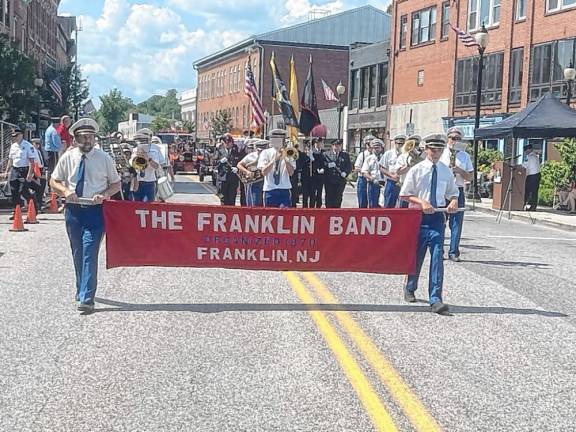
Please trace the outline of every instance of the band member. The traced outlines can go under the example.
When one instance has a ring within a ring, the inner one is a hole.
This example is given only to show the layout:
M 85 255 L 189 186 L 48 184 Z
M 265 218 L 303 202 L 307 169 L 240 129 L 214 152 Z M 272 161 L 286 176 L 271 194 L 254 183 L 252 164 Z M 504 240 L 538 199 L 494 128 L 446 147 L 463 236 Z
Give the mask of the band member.
M 100 246 L 104 233 L 104 223 L 102 203 L 120 191 L 121 184 L 114 160 L 104 151 L 94 148 L 98 125 L 93 119 L 83 118 L 69 128 L 75 139 L 76 146 L 64 154 L 55 168 L 50 181 L 52 187 L 57 193 L 66 198 L 65 221 L 73 258 L 76 275 L 76 292 L 77 310 L 88 313 L 93 311 L 97 287 L 98 257 Z M 80 197 L 84 202 L 79 202 Z
M 322 196 L 324 184 L 325 162 L 324 157 L 323 138 L 313 138 L 312 143 L 312 151 L 309 156 L 311 160 L 311 194 L 309 206 L 311 208 L 322 208 Z
M 379 196 L 381 191 L 383 180 L 380 164 L 382 153 L 384 143 L 380 139 L 374 138 L 371 141 L 371 153 L 367 156 L 365 161 L 361 168 L 361 177 L 365 179 L 367 188 L 367 201 L 368 208 L 379 208 Z
M 222 146 L 218 148 L 217 155 L 218 187 L 218 194 L 222 205 L 234 206 L 236 203 L 237 192 L 239 184 L 239 179 L 237 175 L 238 170 L 237 165 L 240 160 L 245 156 L 245 153 L 240 151 L 235 143 L 232 134 L 226 133 L 221 138 Z
M 332 151 L 324 153 L 324 160 L 326 168 L 325 177 L 326 201 L 326 208 L 340 208 L 342 203 L 343 195 L 347 182 L 347 177 L 352 169 L 352 165 L 350 157 L 348 153 L 342 150 L 342 143 L 339 139 L 332 143 Z
M 265 207 L 291 207 L 291 202 L 290 191 L 292 186 L 289 178 L 294 174 L 296 166 L 296 162 L 292 159 L 287 158 L 284 148 L 284 143 L 287 131 L 279 129 L 271 130 L 270 137 L 271 148 L 262 151 L 260 154 L 257 167 L 261 170 L 264 176 L 264 183 L 263 187 L 264 193 L 264 203 Z
M 357 192 L 358 204 L 359 208 L 368 208 L 368 188 L 367 179 L 361 174 L 362 168 L 366 160 L 371 153 L 371 143 L 375 137 L 371 135 L 367 135 L 363 140 L 363 149 L 358 155 L 355 161 L 354 166 L 354 171 L 358 176 L 356 188 Z
M 264 140 L 254 139 L 248 140 L 247 149 L 248 153 L 237 165 L 239 175 L 245 179 L 242 186 L 245 190 L 246 198 L 246 205 L 249 207 L 261 207 L 263 204 L 263 190 L 264 178 L 257 166 L 260 152 L 268 147 L 268 142 Z
M 394 147 L 393 148 L 385 152 L 381 160 L 382 171 L 386 178 L 386 183 L 384 191 L 384 208 L 392 208 L 396 207 L 400 190 L 398 183 L 399 177 L 395 172 L 396 160 L 400 156 L 402 148 L 406 140 L 406 135 L 398 135 L 393 138 Z
M 31 143 L 23 139 L 23 131 L 17 127 L 12 132 L 13 143 L 10 148 L 8 156 L 8 162 L 4 175 L 8 180 L 10 187 L 12 204 L 14 208 L 19 205 L 24 206 L 33 196 L 30 192 L 28 185 L 32 180 L 34 175 L 33 168 L 35 152 Z M 26 203 L 21 202 L 23 197 Z
M 137 144 L 132 153 L 130 164 L 138 173 L 138 189 L 133 193 L 134 201 L 140 201 L 151 202 L 155 201 L 157 179 L 156 170 L 160 167 L 161 155 L 156 146 L 151 143 L 151 135 L 144 130 L 140 130 L 135 135 L 134 140 Z
M 401 155 L 397 158 L 395 166 L 393 169 L 399 177 L 398 184 L 401 186 L 405 180 L 406 175 L 411 168 L 422 160 L 422 154 L 423 152 L 420 148 L 420 137 L 415 135 L 408 139 L 406 141 L 402 149 Z M 400 199 L 399 204 L 399 208 L 408 208 L 408 202 Z M 413 138 L 417 136 L 417 140 Z
M 524 209 L 530 211 L 536 211 L 538 202 L 538 198 L 539 186 L 541 178 L 540 169 L 540 159 L 538 154 L 533 151 L 533 146 L 530 144 L 524 146 L 524 160 L 523 165 L 526 169 L 525 193 L 524 202 Z
M 434 210 L 444 206 L 448 199 L 449 203 L 447 210 L 450 215 L 458 211 L 458 191 L 452 171 L 445 165 L 439 162 L 446 143 L 446 137 L 441 134 L 432 134 L 424 138 L 426 149 L 426 159 L 409 170 L 399 196 L 409 202 L 409 207 L 422 209 L 424 214 L 421 222 L 417 250 L 417 263 L 416 274 L 408 276 L 404 292 L 404 297 L 406 301 L 411 303 L 416 302 L 415 292 L 417 288 L 420 273 L 427 250 L 430 249 L 429 302 L 431 306 L 431 311 L 439 314 L 447 312 L 449 308 L 443 302 L 442 294 L 443 282 L 443 251 L 445 224 L 445 218 L 443 213 Z
M 466 144 L 462 141 L 463 135 L 461 130 L 455 127 L 448 129 L 448 143 L 447 147 L 444 151 L 440 161 L 449 167 L 454 174 L 456 184 L 459 190 L 458 207 L 465 208 L 465 183 L 471 180 L 473 175 L 473 165 L 470 156 L 466 151 Z M 459 249 L 464 218 L 464 212 L 459 212 L 449 216 L 449 226 L 451 233 L 450 244 L 448 256 L 451 261 L 460 262 L 460 251 Z

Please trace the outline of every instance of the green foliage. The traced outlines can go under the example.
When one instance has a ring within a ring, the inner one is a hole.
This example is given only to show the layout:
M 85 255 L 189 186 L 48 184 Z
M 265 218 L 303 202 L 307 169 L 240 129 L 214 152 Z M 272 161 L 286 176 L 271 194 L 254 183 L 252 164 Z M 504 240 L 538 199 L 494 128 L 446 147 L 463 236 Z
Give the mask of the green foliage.
M 489 173 L 494 162 L 503 160 L 503 155 L 500 151 L 491 149 L 479 149 L 478 154 L 478 171 L 484 173 Z
M 185 121 L 183 121 L 182 128 L 182 130 L 186 132 L 187 133 L 194 133 L 195 131 L 195 123 L 187 120 Z
M 47 84 L 56 77 L 53 73 L 44 77 L 45 85 L 42 92 L 42 99 L 45 107 L 54 115 L 59 115 L 68 114 L 73 116 L 81 110 L 83 103 L 89 96 L 89 87 L 86 79 L 82 78 L 82 73 L 80 67 L 72 64 L 63 70 L 58 72 L 57 77 L 59 78 L 62 90 L 63 101 L 61 105 Z
M 109 94 L 100 96 L 101 103 L 101 107 L 96 116 L 102 131 L 107 134 L 117 131 L 118 123 L 125 120 L 130 110 L 135 108 L 131 99 L 123 96 L 121 91 L 117 89 L 112 89 Z
M 0 35 L 0 119 L 5 119 L 10 122 L 15 123 L 29 120 L 28 115 L 36 106 L 36 94 L 34 84 L 35 75 L 33 61 L 26 57 L 13 47 L 6 35 Z
M 171 123 L 169 119 L 162 117 L 155 117 L 151 125 L 151 128 L 154 133 L 157 133 L 161 131 L 168 130 L 171 128 Z
M 561 142 L 555 144 L 555 146 L 559 152 L 562 161 L 566 163 L 570 168 L 572 173 L 576 173 L 576 139 L 566 139 Z
M 215 116 L 211 121 L 211 130 L 215 137 L 217 137 L 229 132 L 232 127 L 232 118 L 228 111 L 218 111 Z
M 569 186 L 572 178 L 572 168 L 564 161 L 548 161 L 542 165 L 541 172 L 541 179 L 539 191 L 539 203 L 547 206 L 551 206 L 553 202 L 554 190 L 557 188 L 561 188 Z
M 181 118 L 181 108 L 178 102 L 177 93 L 176 89 L 172 89 L 167 92 L 165 96 L 155 95 L 151 97 L 147 100 L 137 105 L 137 111 L 141 113 L 157 117 L 180 120 Z

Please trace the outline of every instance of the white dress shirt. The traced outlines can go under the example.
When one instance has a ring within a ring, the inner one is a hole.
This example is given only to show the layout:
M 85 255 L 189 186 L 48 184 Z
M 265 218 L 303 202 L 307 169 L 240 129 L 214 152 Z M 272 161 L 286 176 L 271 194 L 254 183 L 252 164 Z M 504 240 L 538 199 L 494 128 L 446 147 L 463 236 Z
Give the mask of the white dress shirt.
M 87 198 L 91 198 L 106 191 L 110 185 L 122 181 L 116 169 L 115 163 L 111 157 L 105 152 L 99 149 L 94 148 L 86 155 L 84 183 L 83 193 L 82 197 Z M 77 184 L 78 169 L 83 154 L 77 147 L 69 150 L 61 157 L 51 177 L 59 182 L 63 182 L 68 189 L 74 191 Z
M 474 169 L 472 161 L 470 156 L 467 152 L 459 149 L 456 153 L 455 162 L 455 166 L 467 172 L 472 173 Z M 450 150 L 446 148 L 443 153 L 439 161 L 444 164 L 450 168 L 451 160 Z M 460 174 L 455 174 L 455 178 L 456 184 L 459 188 L 465 186 L 465 181 L 464 177 Z
M 531 154 L 525 155 L 525 160 L 523 164 L 523 165 L 526 169 L 526 175 L 535 175 L 539 173 L 540 171 L 540 160 L 539 155 L 534 152 L 529 153 Z
M 362 151 L 364 152 L 359 153 L 356 159 L 354 164 L 354 168 L 358 170 L 361 170 L 364 163 L 367 158 L 370 154 L 372 154 L 370 151 L 366 150 Z
M 155 144 L 143 144 L 145 145 L 138 146 L 133 149 L 132 156 L 130 160 L 131 165 L 134 159 L 135 159 L 139 149 L 145 150 L 143 151 L 148 154 L 148 158 L 160 165 L 163 158 L 158 148 Z M 139 181 L 146 182 L 153 182 L 157 181 L 156 169 L 152 168 L 149 163 L 144 172 L 145 175 L 142 178 L 139 171 L 138 176 Z
M 31 143 L 25 140 L 23 140 L 20 144 L 14 143 L 10 146 L 9 157 L 12 161 L 12 166 L 16 168 L 25 168 L 29 167 L 30 159 L 35 159 L 35 151 Z
M 274 167 L 264 177 L 264 182 L 263 191 L 270 191 L 280 189 L 291 189 L 292 187 L 289 174 L 286 165 L 288 163 L 294 168 L 296 168 L 296 161 L 291 161 L 287 162 L 284 158 L 280 160 L 279 169 L 280 179 L 279 184 L 275 184 L 274 177 Z M 273 148 L 265 149 L 260 153 L 258 161 L 257 168 L 261 170 L 275 160 L 277 154 L 277 150 Z
M 369 174 L 372 180 L 382 180 L 382 174 L 380 170 L 380 165 L 382 156 L 378 156 L 375 154 L 371 154 L 367 156 L 365 161 L 361 169 L 361 175 Z
M 383 156 L 380 161 L 381 166 L 386 170 L 393 172 L 398 158 L 401 154 L 402 153 L 398 150 L 394 148 L 385 152 Z
M 433 163 L 427 158 L 410 169 L 402 186 L 400 193 L 400 198 L 407 198 L 411 196 L 415 196 L 429 202 L 431 201 L 431 187 Z M 453 173 L 444 163 L 436 163 L 437 171 L 436 202 L 438 207 L 445 207 L 446 200 L 450 200 L 459 196 L 459 191 L 456 185 Z M 409 208 L 419 208 L 417 204 L 410 203 Z
M 258 170 L 257 162 L 259 158 L 259 155 L 257 151 L 255 151 L 246 155 L 240 162 L 248 171 L 254 172 Z

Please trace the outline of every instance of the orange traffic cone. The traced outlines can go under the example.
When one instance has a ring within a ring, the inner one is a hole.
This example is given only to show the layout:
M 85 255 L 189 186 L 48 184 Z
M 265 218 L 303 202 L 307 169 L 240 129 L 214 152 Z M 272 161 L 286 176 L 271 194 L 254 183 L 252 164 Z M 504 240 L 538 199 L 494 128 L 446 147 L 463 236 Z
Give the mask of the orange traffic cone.
M 9 230 L 12 232 L 20 232 L 29 231 L 25 228 L 24 227 L 22 217 L 21 208 L 19 204 L 14 211 L 14 216 L 12 228 Z
M 52 193 L 51 196 L 50 205 L 48 211 L 47 209 L 47 213 L 52 214 L 58 214 L 59 212 L 58 210 L 57 195 L 56 193 Z
M 26 221 L 23 223 L 28 224 L 36 224 L 40 223 L 37 220 L 37 215 L 34 202 L 33 199 L 30 199 L 29 202 L 27 216 Z

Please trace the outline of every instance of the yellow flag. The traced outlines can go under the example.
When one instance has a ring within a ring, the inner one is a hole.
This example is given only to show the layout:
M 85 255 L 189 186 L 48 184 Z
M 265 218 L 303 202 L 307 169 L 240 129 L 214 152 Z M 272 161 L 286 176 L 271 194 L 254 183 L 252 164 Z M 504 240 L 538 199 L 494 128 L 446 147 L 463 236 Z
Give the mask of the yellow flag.
M 297 80 L 294 58 L 292 55 L 290 66 L 290 92 L 289 97 L 294 111 L 295 117 L 298 122 L 300 114 L 299 96 Z M 289 131 L 292 142 L 295 143 L 298 141 L 298 128 L 290 126 Z

